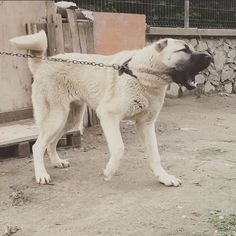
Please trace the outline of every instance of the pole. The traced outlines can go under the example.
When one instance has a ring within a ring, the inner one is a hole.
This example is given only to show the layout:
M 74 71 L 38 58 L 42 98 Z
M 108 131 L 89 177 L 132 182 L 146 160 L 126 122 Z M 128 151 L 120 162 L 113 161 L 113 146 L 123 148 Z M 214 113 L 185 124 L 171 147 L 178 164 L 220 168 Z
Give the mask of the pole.
M 189 0 L 185 0 L 185 11 L 184 22 L 184 26 L 185 28 L 189 28 Z

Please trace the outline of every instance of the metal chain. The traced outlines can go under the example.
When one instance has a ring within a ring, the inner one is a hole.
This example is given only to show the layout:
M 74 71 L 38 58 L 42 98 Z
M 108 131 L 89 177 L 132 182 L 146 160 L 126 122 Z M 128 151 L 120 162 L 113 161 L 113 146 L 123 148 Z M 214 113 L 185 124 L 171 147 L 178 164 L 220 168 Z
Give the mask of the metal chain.
M 1 52 L 0 50 L 0 55 L 13 56 L 17 57 L 30 58 L 34 58 L 34 56 L 27 54 L 16 53 L 6 52 Z
M 87 65 L 91 66 L 106 67 L 112 68 L 118 71 L 123 67 L 117 64 L 105 65 L 107 64 L 94 62 L 86 61 L 75 60 L 67 59 L 58 58 L 48 57 L 43 57 L 35 56 L 28 54 L 17 53 L 7 52 L 1 52 L 0 50 L 0 55 L 7 56 L 20 57 L 25 58 L 29 58 L 33 59 L 34 58 L 47 61 L 58 62 L 73 64 Z

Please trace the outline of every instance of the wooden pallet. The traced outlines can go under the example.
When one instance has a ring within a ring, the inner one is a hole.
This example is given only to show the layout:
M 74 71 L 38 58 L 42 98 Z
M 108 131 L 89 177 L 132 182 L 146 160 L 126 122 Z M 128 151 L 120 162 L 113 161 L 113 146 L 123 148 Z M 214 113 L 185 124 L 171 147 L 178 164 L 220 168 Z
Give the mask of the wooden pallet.
M 22 120 L 20 121 L 7 123 L 0 125 L 0 158 L 10 156 L 16 156 L 20 158 L 25 157 L 29 157 L 32 151 L 32 146 L 38 136 L 38 132 L 35 124 L 31 118 L 26 120 Z M 74 128 L 74 129 L 70 131 L 65 135 L 62 138 L 59 142 L 59 146 L 66 147 L 79 147 L 81 143 L 81 139 L 80 132 L 78 128 Z

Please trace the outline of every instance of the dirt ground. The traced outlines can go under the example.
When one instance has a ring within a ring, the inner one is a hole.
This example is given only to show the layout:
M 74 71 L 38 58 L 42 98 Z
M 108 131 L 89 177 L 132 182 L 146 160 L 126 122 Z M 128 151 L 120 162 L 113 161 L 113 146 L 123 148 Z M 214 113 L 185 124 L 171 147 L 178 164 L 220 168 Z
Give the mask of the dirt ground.
M 72 166 L 68 169 L 53 169 L 46 158 L 47 169 L 53 180 L 53 185 L 40 186 L 33 181 L 33 164 L 31 159 L 5 159 L 0 161 L 0 236 L 6 226 L 16 226 L 21 229 L 14 235 L 25 236 L 92 236 L 96 235 L 109 236 L 177 236 L 204 235 L 208 236 L 219 235 L 233 235 L 236 228 L 236 155 L 236 96 L 227 97 L 211 96 L 197 99 L 193 97 L 187 97 L 179 99 L 166 99 L 156 127 L 160 152 L 162 157 L 162 162 L 169 172 L 180 178 L 183 182 L 182 187 L 166 187 L 158 183 L 149 168 L 148 161 L 136 135 L 134 127 L 130 122 L 123 122 L 121 128 L 126 149 L 119 171 L 110 182 L 105 182 L 101 174 L 109 156 L 104 137 L 99 126 L 86 129 L 83 139 L 83 147 L 79 149 L 60 149 L 59 153 L 61 157 L 70 159 Z

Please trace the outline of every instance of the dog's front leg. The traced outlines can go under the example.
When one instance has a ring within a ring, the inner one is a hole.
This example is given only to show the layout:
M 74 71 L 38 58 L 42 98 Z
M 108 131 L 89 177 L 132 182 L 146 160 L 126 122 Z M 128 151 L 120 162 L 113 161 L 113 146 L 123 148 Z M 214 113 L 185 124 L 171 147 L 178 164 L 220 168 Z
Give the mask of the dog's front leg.
M 100 116 L 101 125 L 107 142 L 110 153 L 110 158 L 105 170 L 104 171 L 105 180 L 110 180 L 114 174 L 118 169 L 119 167 L 121 157 L 122 158 L 124 151 L 124 146 L 120 131 L 120 119 L 114 115 L 106 113 Z
M 151 122 L 146 122 L 148 123 L 142 122 L 137 122 L 136 124 L 137 130 L 142 142 L 144 143 L 147 153 L 149 156 L 150 166 L 155 176 L 159 177 L 159 182 L 160 182 L 168 186 L 179 186 L 182 182 L 174 176 L 173 175 L 169 175 L 162 166 L 158 149 L 155 130 L 155 122 L 153 121 Z

